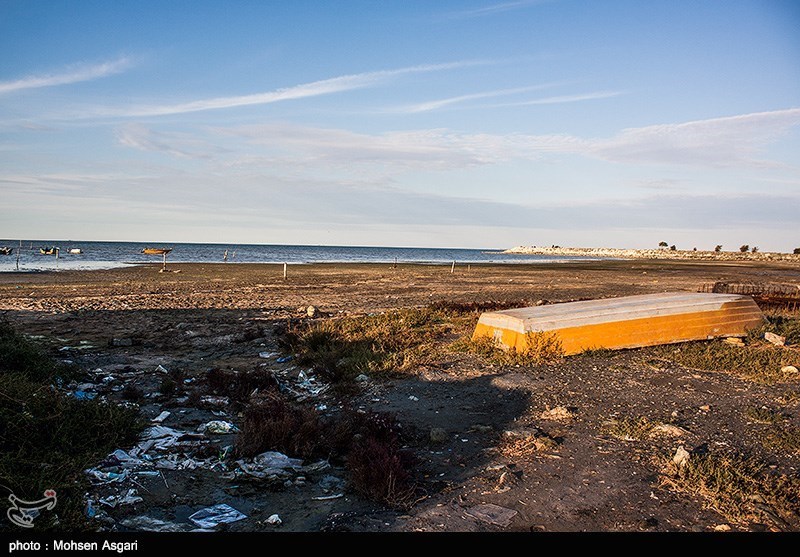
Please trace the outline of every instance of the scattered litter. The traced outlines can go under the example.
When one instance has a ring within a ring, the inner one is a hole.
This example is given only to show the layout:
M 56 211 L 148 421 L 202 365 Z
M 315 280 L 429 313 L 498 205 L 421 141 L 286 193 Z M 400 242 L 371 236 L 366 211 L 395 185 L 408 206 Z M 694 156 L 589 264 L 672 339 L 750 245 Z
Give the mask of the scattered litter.
M 99 500 L 100 503 L 115 509 L 116 505 L 126 505 L 139 503 L 143 501 L 142 497 L 138 496 L 136 489 L 130 488 L 125 495 L 111 495 Z
M 230 402 L 228 397 L 212 395 L 206 395 L 201 397 L 201 403 L 209 404 L 216 406 L 227 406 Z
M 85 507 L 84 512 L 87 518 L 93 518 L 97 515 L 97 510 L 94 506 L 93 500 L 89 499 L 88 499 Z
M 276 360 L 277 363 L 283 363 L 291 361 L 293 358 L 294 357 L 290 355 L 286 355 L 288 356 L 281 357 Z
M 155 371 L 157 372 L 164 373 L 168 373 L 168 370 L 161 365 L 160 364 L 156 367 Z
M 561 406 L 557 406 L 553 408 L 546 410 L 541 413 L 541 418 L 547 420 L 556 420 L 554 421 L 568 420 L 572 419 L 574 415 L 570 410 L 565 407 Z
M 725 343 L 736 346 L 743 346 L 745 345 L 741 338 L 737 337 L 727 337 L 723 339 Z
M 685 450 L 683 446 L 679 446 L 675 454 L 672 459 L 673 463 L 679 468 L 683 468 L 688 462 L 690 458 L 690 453 Z
M 103 464 L 105 466 L 120 466 L 124 468 L 136 468 L 146 464 L 145 461 L 132 456 L 124 450 L 117 449 L 107 457 Z
M 319 501 L 333 500 L 336 499 L 340 498 L 344 496 L 345 495 L 341 493 L 337 493 L 339 494 L 336 494 L 324 496 L 313 497 L 312 500 Z
M 776 346 L 784 346 L 786 341 L 785 337 L 769 332 L 764 332 L 764 339 Z
M 301 459 L 293 459 L 282 453 L 273 451 L 269 451 L 258 455 L 250 461 L 242 460 L 235 461 L 241 471 L 250 476 L 260 479 L 273 479 L 284 478 L 288 476 L 290 471 L 296 471 L 303 470 Z
M 328 408 L 326 404 L 321 404 L 315 407 L 318 412 L 323 412 L 327 410 L 327 408 Z
M 235 522 L 247 518 L 247 516 L 230 506 L 223 503 L 199 510 L 188 517 L 191 522 L 202 528 L 214 528 L 220 524 Z
M 277 526 L 282 524 L 282 520 L 278 514 L 273 514 L 267 518 L 265 522 L 269 524 Z
M 419 398 L 413 395 L 408 396 L 409 400 L 414 401 L 414 402 L 419 401 Z
M 727 532 L 731 530 L 731 527 L 727 524 L 719 524 L 714 527 L 714 531 L 721 532 Z
M 784 373 L 798 373 L 798 368 L 794 366 L 790 365 L 781 368 L 781 372 Z
M 239 430 L 235 425 L 229 422 L 220 420 L 214 420 L 200 426 L 198 430 L 202 432 L 218 434 L 224 434 L 238 432 Z
M 369 381 L 369 377 L 365 374 L 362 373 L 355 377 L 355 382 L 360 383 L 368 382 Z
M 171 412 L 167 411 L 162 411 L 159 415 L 151 420 L 153 422 L 158 423 L 162 423 L 167 417 L 171 415 Z
M 72 396 L 78 400 L 92 400 L 97 397 L 97 393 L 81 390 L 77 390 L 69 393 L 68 394 Z
M 468 516 L 480 520 L 484 522 L 502 527 L 506 527 L 510 525 L 514 517 L 519 513 L 514 510 L 489 503 L 475 506 L 465 511 Z
M 711 408 L 710 405 L 703 405 L 699 407 L 699 411 L 700 410 L 704 412 L 709 412 Z
M 145 531 L 172 532 L 183 532 L 189 530 L 188 526 L 164 521 L 146 516 L 137 517 L 126 519 L 120 522 L 123 526 L 136 530 Z
M 105 472 L 101 471 L 96 468 L 92 468 L 85 471 L 85 473 L 94 479 L 102 483 L 123 482 L 128 476 L 128 470 L 124 470 L 120 473 L 114 472 Z
M 193 383 L 196 379 L 194 378 L 187 378 L 182 382 L 185 384 L 189 384 Z
M 275 356 L 279 354 L 276 352 L 270 352 L 264 351 L 259 353 L 259 357 L 267 359 Z

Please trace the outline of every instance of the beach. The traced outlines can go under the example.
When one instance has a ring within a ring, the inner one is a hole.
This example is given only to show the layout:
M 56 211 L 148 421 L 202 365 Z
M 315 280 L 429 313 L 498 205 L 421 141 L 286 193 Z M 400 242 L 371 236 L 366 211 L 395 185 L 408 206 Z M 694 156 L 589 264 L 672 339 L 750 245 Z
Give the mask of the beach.
M 163 469 L 164 478 L 143 480 L 142 503 L 105 509 L 104 528 L 131 529 L 141 515 L 181 525 L 192 510 L 225 501 L 249 517 L 227 526 L 232 530 L 274 530 L 265 519 L 277 512 L 286 531 L 609 531 L 768 530 L 796 528 L 796 508 L 772 501 L 768 512 L 741 515 L 714 508 L 703 495 L 674 488 L 665 469 L 680 446 L 694 455 L 749 455 L 770 463 L 773 474 L 795 475 L 800 462 L 800 447 L 777 450 L 764 443 L 772 427 L 749 418 L 751 409 L 765 407 L 781 413 L 781 431 L 794 432 L 800 425 L 797 394 L 800 380 L 790 374 L 768 382 L 731 370 L 698 370 L 672 359 L 675 347 L 590 353 L 536 365 L 504 364 L 452 346 L 469 336 L 482 308 L 512 307 L 661 292 L 696 292 L 715 282 L 800 284 L 799 266 L 791 261 L 699 261 L 630 259 L 509 265 L 315 264 L 288 266 L 286 279 L 279 264 L 169 264 L 165 273 L 160 264 L 103 270 L 0 274 L 0 314 L 23 333 L 37 338 L 55 357 L 73 362 L 94 376 L 85 389 L 119 402 L 123 387 L 133 383 L 143 395 L 136 404 L 147 421 L 169 411 L 162 425 L 192 432 L 211 420 L 224 420 L 242 429 L 248 406 L 200 404 L 201 397 L 216 396 L 209 388 L 208 370 L 238 374 L 267 369 L 299 402 L 327 417 L 350 410 L 391 414 L 401 426 L 403 447 L 414 454 L 415 497 L 399 506 L 373 501 L 347 487 L 350 471 L 336 458 L 324 472 L 294 472 L 268 485 L 231 480 L 220 468 L 205 467 L 202 455 L 188 452 L 180 457 L 198 463 L 195 468 Z M 304 327 L 436 307 L 435 335 L 388 373 L 370 372 L 349 392 L 327 389 L 321 373 L 295 359 L 280 335 L 287 326 Z M 616 434 L 613 426 L 641 420 L 654 426 L 641 435 Z M 218 449 L 235 443 L 235 432 L 207 436 Z M 180 371 L 174 392 L 162 393 L 164 372 Z M 122 489 L 108 484 L 93 488 L 97 498 Z M 795 361 L 799 350 L 787 345 L 781 358 Z

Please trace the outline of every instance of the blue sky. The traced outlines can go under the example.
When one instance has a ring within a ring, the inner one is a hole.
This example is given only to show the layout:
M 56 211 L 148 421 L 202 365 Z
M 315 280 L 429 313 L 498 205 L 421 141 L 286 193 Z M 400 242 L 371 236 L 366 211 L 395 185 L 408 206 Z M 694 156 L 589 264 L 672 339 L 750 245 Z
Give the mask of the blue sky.
M 572 0 L 354 1 L 180 1 L 2 0 L 0 12 L 0 238 L 473 247 L 544 245 L 652 247 L 662 240 L 686 249 L 757 245 L 764 251 L 787 251 L 800 246 L 800 7 L 796 1 L 590 1 Z

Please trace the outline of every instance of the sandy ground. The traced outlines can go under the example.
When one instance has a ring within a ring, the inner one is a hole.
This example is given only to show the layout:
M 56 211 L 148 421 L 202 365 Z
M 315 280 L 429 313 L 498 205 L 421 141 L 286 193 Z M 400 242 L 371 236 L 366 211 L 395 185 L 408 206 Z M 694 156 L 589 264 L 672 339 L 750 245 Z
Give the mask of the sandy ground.
M 249 516 L 230 525 L 231 530 L 274 530 L 265 518 L 277 512 L 286 531 L 704 531 L 722 529 L 776 529 L 775 523 L 732 524 L 700 498 L 671 492 L 659 483 L 660 463 L 679 447 L 743 451 L 764 458 L 779 472 L 796 475 L 800 455 L 771 455 L 760 442 L 764 426 L 746 420 L 744 408 L 774 407 L 799 389 L 800 381 L 767 386 L 724 373 L 699 371 L 646 361 L 637 350 L 563 359 L 561 363 L 528 368 L 501 368 L 466 353 L 399 378 L 370 380 L 354 398 L 344 399 L 327 392 L 307 402 L 334 411 L 346 407 L 393 412 L 402 424 L 419 462 L 417 473 L 422 495 L 412 509 L 398 512 L 364 500 L 346 489 L 346 471 L 335 467 L 269 486 L 226 480 L 218 469 L 168 470 L 163 477 L 141 479 L 142 503 L 109 509 L 104 528 L 136 529 L 124 520 L 144 516 L 179 525 L 195 510 L 224 501 Z M 155 394 L 160 377 L 156 366 L 183 371 L 187 389 L 211 367 L 246 370 L 262 366 L 288 380 L 302 371 L 289 362 L 280 362 L 273 326 L 289 318 L 302 319 L 311 304 L 321 313 L 315 319 L 368 313 L 445 301 L 469 302 L 510 301 L 528 304 L 672 291 L 696 291 L 712 281 L 800 283 L 800 267 L 789 263 L 649 261 L 629 260 L 533 265 L 485 265 L 459 266 L 409 265 L 290 265 L 286 281 L 279 265 L 173 264 L 169 273 L 158 273 L 159 266 L 143 266 L 109 271 L 0 274 L 0 312 L 26 334 L 41 335 L 54 354 L 94 371 L 98 391 L 112 398 L 129 382 L 147 393 L 140 410 L 147 419 L 171 411 L 163 425 L 189 431 L 214 418 L 238 423 L 240 416 L 224 407 L 192 407 L 182 398 L 167 400 Z M 639 441 L 627 441 L 605 434 L 603 424 L 612 419 L 637 416 L 674 423 L 684 431 Z M 529 454 L 501 453 L 498 448 L 509 433 L 555 438 L 557 446 Z M 800 426 L 797 403 L 781 405 L 788 421 Z M 429 436 L 432 428 L 444 429 L 447 439 L 434 444 Z M 96 487 L 97 497 L 120 491 L 118 485 Z M 555 407 L 567 408 L 568 416 L 548 417 L 544 412 Z M 214 441 L 222 448 L 233 435 L 219 435 Z M 110 345 L 114 339 L 132 339 L 119 346 Z

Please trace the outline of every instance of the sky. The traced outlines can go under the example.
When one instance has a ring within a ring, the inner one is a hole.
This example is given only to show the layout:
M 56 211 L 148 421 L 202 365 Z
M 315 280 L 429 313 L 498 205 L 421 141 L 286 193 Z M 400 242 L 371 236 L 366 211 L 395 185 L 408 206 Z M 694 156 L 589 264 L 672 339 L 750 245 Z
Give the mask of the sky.
M 743 243 L 768 251 L 792 251 L 800 241 L 800 2 L 771 0 L 380 0 L 190 0 L 0 0 L 0 238 L 124 241 L 501 248 L 517 245 L 646 248 L 663 241 L 681 248 L 737 250 Z

